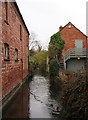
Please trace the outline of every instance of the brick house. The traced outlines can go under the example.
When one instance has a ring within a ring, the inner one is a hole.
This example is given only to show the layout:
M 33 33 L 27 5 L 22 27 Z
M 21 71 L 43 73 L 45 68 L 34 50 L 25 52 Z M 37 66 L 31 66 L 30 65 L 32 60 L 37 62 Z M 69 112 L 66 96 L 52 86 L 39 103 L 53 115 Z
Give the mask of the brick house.
M 19 88 L 24 80 L 28 75 L 28 62 L 29 40 L 29 32 L 24 21 L 22 16 L 20 12 L 16 2 L 0 2 L 0 11 L 3 11 L 1 12 L 0 13 L 0 47 L 0 80 L 0 84 L 2 87 L 2 97 L 0 99 L 1 100 L 5 101 L 8 97 L 9 96 L 16 91 L 17 88 Z M 2 82 L 2 86 L 1 84 Z
M 63 57 L 63 61 L 61 62 L 62 66 L 64 63 L 64 68 L 69 71 L 73 71 L 84 70 L 86 69 L 86 54 L 87 40 L 87 36 L 83 33 L 70 22 L 68 24 L 63 27 L 60 26 L 60 31 L 59 31 L 61 35 L 61 37 L 65 42 L 65 46 L 62 53 Z

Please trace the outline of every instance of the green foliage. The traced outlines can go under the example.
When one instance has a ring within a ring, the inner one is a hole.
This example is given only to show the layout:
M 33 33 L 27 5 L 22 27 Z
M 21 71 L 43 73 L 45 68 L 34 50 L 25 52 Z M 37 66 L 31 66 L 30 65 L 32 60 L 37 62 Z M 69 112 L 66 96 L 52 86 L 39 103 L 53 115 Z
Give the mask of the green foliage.
M 41 51 L 39 52 L 30 58 L 30 60 L 34 61 L 36 64 L 40 66 L 42 64 L 46 61 L 47 51 Z
M 54 77 L 58 75 L 58 71 L 59 67 L 57 60 L 58 59 L 51 59 L 49 63 L 50 69 L 49 73 L 50 71 L 50 77 Z
M 49 50 L 49 58 L 52 59 L 56 57 L 57 55 L 58 59 L 61 58 L 62 51 L 64 47 L 65 41 L 64 43 L 64 39 L 63 41 L 62 39 L 59 32 L 55 33 L 57 34 L 52 35 L 50 39 Z
M 36 66 L 34 61 L 29 61 L 29 76 L 32 77 L 33 76 L 35 72 Z
M 64 39 L 63 41 L 62 39 L 59 32 L 57 32 L 57 33 L 51 36 L 49 46 L 49 50 L 48 48 L 49 52 L 48 50 L 49 54 L 49 64 L 50 62 L 49 67 L 50 72 L 49 70 L 50 73 L 50 76 L 53 76 L 54 77 L 58 75 L 59 67 L 59 57 L 60 59 L 62 55 L 62 51 L 64 47 L 65 41 L 64 43 Z
M 46 61 L 47 55 L 47 51 L 41 51 L 37 53 L 31 57 L 30 56 L 30 61 L 32 61 L 35 65 L 36 66 L 32 66 L 36 68 L 36 70 L 40 70 L 41 72 L 45 72 L 46 70 Z

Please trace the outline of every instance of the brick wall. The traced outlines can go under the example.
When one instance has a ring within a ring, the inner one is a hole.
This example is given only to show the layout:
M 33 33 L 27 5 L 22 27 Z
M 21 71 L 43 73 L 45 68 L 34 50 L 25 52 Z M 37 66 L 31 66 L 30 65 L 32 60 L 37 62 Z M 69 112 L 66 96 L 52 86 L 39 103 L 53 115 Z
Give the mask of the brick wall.
M 2 81 L 3 87 L 3 97 L 9 93 L 18 83 L 22 82 L 22 81 L 28 74 L 28 46 L 29 34 L 25 25 L 20 14 L 16 5 L 14 4 L 16 3 L 9 2 L 8 5 L 8 22 L 5 21 L 5 3 L 3 3 L 3 8 L 2 12 L 3 16 L 2 18 L 3 18 L 2 22 L 3 28 L 2 30 L 3 34 L 3 38 L 2 55 L 3 53 L 2 62 L 2 75 L 3 83 Z M 9 45 L 9 56 L 10 60 L 9 61 L 5 61 L 4 58 L 4 43 L 8 43 Z M 18 49 L 18 61 L 15 61 L 15 49 Z M 21 26 L 21 38 L 20 35 L 20 24 Z
M 86 48 L 86 41 L 87 37 L 73 25 L 74 24 L 68 23 L 60 32 L 62 38 L 65 42 L 65 48 L 63 50 L 63 55 L 65 51 L 70 48 L 75 48 L 75 40 L 79 39 L 83 40 L 83 48 Z M 71 26 L 71 28 L 68 27 Z
M 0 12 L 1 10 L 0 15 L 0 102 L 2 98 L 2 68 L 1 70 L 2 66 L 2 2 L 0 2 Z

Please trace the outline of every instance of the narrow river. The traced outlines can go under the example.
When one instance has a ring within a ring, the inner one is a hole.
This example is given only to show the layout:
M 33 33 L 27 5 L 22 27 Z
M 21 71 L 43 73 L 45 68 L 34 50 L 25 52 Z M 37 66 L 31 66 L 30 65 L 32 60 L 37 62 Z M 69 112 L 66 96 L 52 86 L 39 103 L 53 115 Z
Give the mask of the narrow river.
M 53 84 L 50 84 L 50 83 L 49 79 L 40 75 L 35 75 L 32 79 L 32 80 L 29 79 L 30 82 L 27 81 L 22 87 L 14 98 L 7 106 L 3 112 L 3 118 L 59 118 L 57 119 L 62 120 L 59 117 L 60 112 L 61 108 L 60 102 L 59 104 L 57 101 L 56 92 L 58 91 L 53 90 Z

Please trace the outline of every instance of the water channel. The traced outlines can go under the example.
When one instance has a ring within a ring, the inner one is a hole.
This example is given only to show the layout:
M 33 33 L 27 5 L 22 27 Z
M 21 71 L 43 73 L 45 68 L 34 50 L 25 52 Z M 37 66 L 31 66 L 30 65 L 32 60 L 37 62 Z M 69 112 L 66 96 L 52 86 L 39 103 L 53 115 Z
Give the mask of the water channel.
M 59 118 L 59 120 L 61 120 L 61 118 L 59 116 L 61 108 L 61 106 L 60 102 L 57 101 L 56 92 L 58 91 L 53 90 L 53 84 L 50 84 L 50 82 L 49 78 L 41 76 L 42 75 L 35 75 L 33 78 L 28 80 L 22 87 L 19 91 L 14 97 L 13 99 L 8 105 L 3 112 L 3 118 Z

